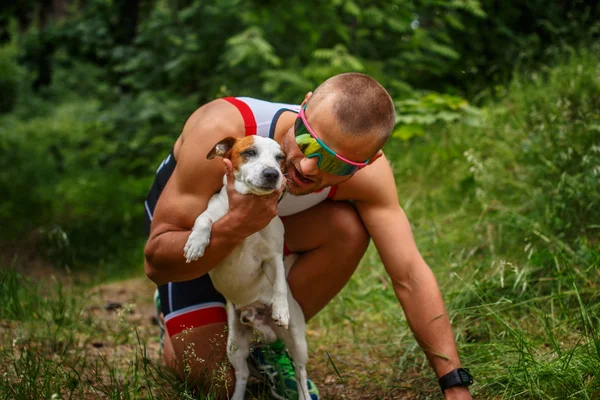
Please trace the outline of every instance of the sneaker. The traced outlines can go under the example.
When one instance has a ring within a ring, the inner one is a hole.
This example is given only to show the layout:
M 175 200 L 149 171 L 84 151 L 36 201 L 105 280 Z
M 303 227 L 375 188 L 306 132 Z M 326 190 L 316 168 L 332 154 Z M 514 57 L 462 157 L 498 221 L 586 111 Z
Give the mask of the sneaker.
M 277 399 L 298 399 L 298 391 L 293 363 L 286 350 L 283 342 L 279 339 L 272 344 L 253 348 L 250 353 L 249 360 L 250 373 L 256 377 L 257 372 L 269 388 L 273 396 Z M 319 393 L 315 384 L 309 379 L 307 379 L 307 384 L 311 400 L 319 400 Z
M 162 351 L 164 347 L 164 336 L 165 330 L 162 318 L 161 317 L 162 312 L 161 303 L 158 287 L 155 291 L 154 296 L 154 303 L 156 310 L 156 314 L 158 323 L 160 330 L 160 350 Z

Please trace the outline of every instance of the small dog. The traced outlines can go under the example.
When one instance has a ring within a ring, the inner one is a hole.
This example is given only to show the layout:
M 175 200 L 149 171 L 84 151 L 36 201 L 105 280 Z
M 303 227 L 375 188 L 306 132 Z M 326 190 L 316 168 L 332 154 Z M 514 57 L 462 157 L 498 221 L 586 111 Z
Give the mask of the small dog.
M 232 400 L 243 400 L 249 373 L 247 362 L 253 328 L 262 333 L 265 342 L 269 343 L 281 338 L 293 358 L 300 400 L 310 400 L 307 384 L 306 364 L 308 355 L 305 333 L 306 327 L 303 312 L 289 291 L 283 259 L 283 239 L 284 229 L 282 221 L 277 216 L 262 230 L 250 236 L 218 265 L 208 272 L 215 287 L 228 301 L 228 336 L 227 355 L 235 370 L 236 382 Z M 219 156 L 232 160 L 235 190 L 243 194 L 267 195 L 281 187 L 284 182 L 283 172 L 285 157 L 279 145 L 273 140 L 257 136 L 249 136 L 239 139 L 228 137 L 217 143 L 207 156 L 207 160 Z M 207 209 L 197 219 L 183 251 L 188 262 L 201 258 L 210 241 L 212 225 L 228 212 L 227 179 L 225 175 L 223 188 L 210 199 Z

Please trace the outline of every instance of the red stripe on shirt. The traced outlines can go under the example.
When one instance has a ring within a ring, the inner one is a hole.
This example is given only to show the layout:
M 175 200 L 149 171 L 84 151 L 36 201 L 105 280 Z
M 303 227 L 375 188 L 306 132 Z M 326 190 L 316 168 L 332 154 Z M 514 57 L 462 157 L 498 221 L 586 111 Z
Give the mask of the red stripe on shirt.
M 288 247 L 284 241 L 283 248 L 283 256 L 288 256 L 286 255 L 292 254 L 292 252 Z M 285 216 L 280 216 L 279 218 L 281 219 L 282 223 L 284 223 L 286 218 Z
M 333 186 L 332 186 L 328 194 L 328 199 L 334 200 L 335 195 L 337 191 L 338 187 L 337 185 Z
M 285 256 L 289 255 L 293 253 L 284 242 L 283 249 L 283 256 Z
M 168 333 L 171 336 L 176 335 L 187 329 L 194 328 L 210 324 L 222 322 L 223 323 L 227 322 L 227 314 L 225 308 L 221 306 L 215 306 L 191 311 L 187 313 L 176 316 L 166 321 L 166 325 Z
M 248 105 L 244 102 L 236 98 L 232 97 L 227 97 L 222 99 L 227 101 L 236 107 L 240 112 L 243 118 L 245 126 L 245 136 L 255 135 L 257 131 L 257 127 L 255 118 L 252 111 Z

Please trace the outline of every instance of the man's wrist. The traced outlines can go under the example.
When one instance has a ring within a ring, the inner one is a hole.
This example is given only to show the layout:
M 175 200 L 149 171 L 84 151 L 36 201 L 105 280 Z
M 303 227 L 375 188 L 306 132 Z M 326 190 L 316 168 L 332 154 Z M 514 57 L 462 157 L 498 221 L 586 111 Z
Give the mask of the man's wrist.
M 230 213 L 226 213 L 223 217 L 213 224 L 213 231 L 217 231 L 219 236 L 220 236 L 229 244 L 235 246 L 242 243 L 246 239 L 247 235 L 245 235 L 242 229 L 238 229 L 237 222 L 240 220 L 234 216 Z
M 438 381 L 440 388 L 446 397 L 447 398 L 456 398 L 460 399 L 465 398 L 470 398 L 470 396 L 465 397 L 464 395 L 469 393 L 467 388 L 473 383 L 473 378 L 468 369 L 462 368 L 456 368 L 444 374 Z M 458 397 L 454 397 L 454 394 L 458 394 Z

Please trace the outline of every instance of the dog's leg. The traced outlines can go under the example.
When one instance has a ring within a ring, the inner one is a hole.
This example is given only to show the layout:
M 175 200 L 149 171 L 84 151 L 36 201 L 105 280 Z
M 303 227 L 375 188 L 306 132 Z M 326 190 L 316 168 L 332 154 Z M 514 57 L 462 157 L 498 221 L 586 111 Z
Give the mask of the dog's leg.
M 308 351 L 305 333 L 306 333 L 306 325 L 303 313 L 299 305 L 289 291 L 288 299 L 290 310 L 290 326 L 288 331 L 281 328 L 276 329 L 278 335 L 284 342 L 292 358 L 294 363 L 298 390 L 299 400 L 310 400 L 307 382 L 307 377 L 306 366 L 308 358 Z
M 273 273 L 266 275 L 274 276 L 273 289 L 274 289 L 272 301 L 272 319 L 277 325 L 285 327 L 287 329 L 289 325 L 290 313 L 288 303 L 288 288 L 283 260 L 280 256 L 277 256 L 265 261 L 265 268 L 271 268 Z
M 212 226 L 215 222 L 224 216 L 228 209 L 228 201 L 225 187 L 221 192 L 213 196 L 210 200 L 207 208 L 203 213 L 199 215 L 195 221 L 194 226 L 184 248 L 184 254 L 188 263 L 194 261 L 203 256 L 204 252 L 210 241 L 211 236 Z
M 232 400 L 244 400 L 245 391 L 249 375 L 249 370 L 247 360 L 250 351 L 251 329 L 241 323 L 233 304 L 228 303 L 228 320 L 229 326 L 227 351 L 228 359 L 234 368 L 236 380 Z

